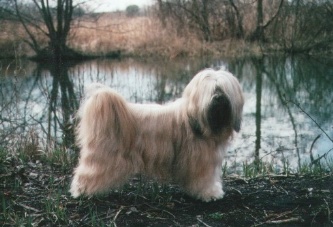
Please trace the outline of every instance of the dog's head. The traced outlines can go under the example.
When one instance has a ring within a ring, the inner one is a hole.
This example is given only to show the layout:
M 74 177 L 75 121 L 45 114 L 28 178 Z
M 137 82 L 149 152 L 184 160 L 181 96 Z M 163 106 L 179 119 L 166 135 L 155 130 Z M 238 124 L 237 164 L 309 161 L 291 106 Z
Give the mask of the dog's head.
M 220 70 L 216 71 L 212 69 L 207 69 L 198 73 L 187 86 L 184 91 L 183 96 L 187 101 L 186 110 L 190 126 L 195 134 L 205 136 L 218 135 L 223 132 L 224 129 L 233 129 L 238 132 L 240 130 L 244 100 L 240 85 L 237 79 L 231 73 Z

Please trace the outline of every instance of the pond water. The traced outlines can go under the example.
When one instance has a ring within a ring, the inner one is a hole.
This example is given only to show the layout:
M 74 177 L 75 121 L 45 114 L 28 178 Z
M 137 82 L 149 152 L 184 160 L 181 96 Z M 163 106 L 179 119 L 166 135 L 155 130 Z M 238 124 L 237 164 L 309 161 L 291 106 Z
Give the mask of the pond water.
M 57 146 L 66 146 L 70 151 L 74 144 L 73 129 L 73 117 L 83 95 L 84 86 L 92 82 L 99 82 L 112 87 L 125 97 L 128 101 L 142 103 L 166 103 L 180 97 L 185 86 L 197 72 L 204 68 L 223 68 L 233 73 L 239 80 L 243 88 L 245 99 L 243 122 L 241 132 L 237 134 L 231 146 L 228 150 L 227 159 L 228 166 L 238 168 L 244 163 L 251 163 L 256 155 L 262 160 L 280 168 L 286 163 L 293 168 L 297 168 L 305 162 L 309 162 L 311 153 L 314 159 L 328 153 L 321 161 L 333 161 L 332 141 L 333 135 L 333 102 L 333 62 L 325 59 L 311 59 L 304 57 L 274 57 L 235 59 L 179 59 L 172 61 L 149 59 L 142 60 L 126 59 L 119 60 L 101 59 L 77 63 L 68 62 L 60 66 L 50 65 L 39 65 L 30 61 L 10 60 L 0 60 L 0 146 L 15 149 L 23 143 L 38 143 L 42 149 Z

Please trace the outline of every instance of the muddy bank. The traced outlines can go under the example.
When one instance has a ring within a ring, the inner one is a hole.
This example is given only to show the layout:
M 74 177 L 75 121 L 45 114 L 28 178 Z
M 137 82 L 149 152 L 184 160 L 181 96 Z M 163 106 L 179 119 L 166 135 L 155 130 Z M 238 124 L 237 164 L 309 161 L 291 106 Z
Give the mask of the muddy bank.
M 224 199 L 218 201 L 206 203 L 198 201 L 187 196 L 177 186 L 167 185 L 162 186 L 151 182 L 146 182 L 139 178 L 135 178 L 121 190 L 113 191 L 108 194 L 95 197 L 74 199 L 70 197 L 68 190 L 71 176 L 69 167 L 44 164 L 40 162 L 29 162 L 24 164 L 8 159 L 1 164 L 0 173 L 0 186 L 2 207 L 0 217 L 0 222 L 5 226 L 21 225 L 30 226 L 104 226 L 243 226 L 329 226 L 333 224 L 332 212 L 333 208 L 333 175 L 311 176 L 268 176 L 249 179 L 233 178 L 229 177 L 224 180 L 226 194 Z

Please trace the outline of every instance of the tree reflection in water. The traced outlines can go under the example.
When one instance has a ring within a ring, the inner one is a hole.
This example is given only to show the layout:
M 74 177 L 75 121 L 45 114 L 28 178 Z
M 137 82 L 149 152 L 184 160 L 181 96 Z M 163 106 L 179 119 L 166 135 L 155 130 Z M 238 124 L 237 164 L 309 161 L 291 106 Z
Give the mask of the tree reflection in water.
M 48 102 L 49 106 L 48 110 L 47 143 L 50 143 L 52 140 L 52 136 L 51 130 L 53 130 L 55 135 L 57 136 L 58 126 L 62 134 L 62 142 L 64 146 L 69 148 L 73 146 L 75 141 L 74 136 L 73 115 L 78 108 L 78 100 L 75 95 L 73 82 L 70 80 L 68 72 L 70 67 L 70 64 L 51 64 L 47 66 L 47 67 L 52 77 L 52 84 Z

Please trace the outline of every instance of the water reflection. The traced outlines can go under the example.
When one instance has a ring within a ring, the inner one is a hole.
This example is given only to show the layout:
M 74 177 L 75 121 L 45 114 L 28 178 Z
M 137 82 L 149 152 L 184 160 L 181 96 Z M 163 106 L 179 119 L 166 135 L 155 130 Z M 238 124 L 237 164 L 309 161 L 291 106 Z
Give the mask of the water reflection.
M 142 61 L 130 59 L 115 61 L 102 59 L 76 64 L 67 63 L 59 66 L 55 65 L 46 65 L 42 66 L 27 62 L 14 62 L 10 63 L 1 61 L 0 74 L 0 146 L 16 148 L 19 139 L 32 133 L 37 135 L 39 142 L 44 148 L 57 146 L 74 147 L 73 117 L 83 93 L 84 86 L 92 82 L 99 82 L 112 87 L 124 96 L 128 101 L 141 103 L 150 102 L 165 103 L 180 96 L 184 88 L 193 75 L 203 68 L 212 67 L 217 68 L 222 67 L 237 75 L 243 87 L 246 99 L 242 132 L 236 136 L 235 142 L 229 150 L 228 155 L 228 163 L 240 165 L 244 162 L 261 161 L 267 161 L 282 166 L 287 159 L 291 166 L 299 167 L 303 161 L 308 160 L 312 142 L 319 134 L 323 134 L 314 144 L 312 150 L 313 156 L 317 157 L 323 154 L 333 147 L 333 143 L 322 132 L 310 118 L 300 111 L 296 103 L 317 122 L 328 134 L 332 138 L 332 87 L 333 66 L 329 61 L 300 58 L 272 57 L 263 58 L 233 59 L 186 59 L 174 61 L 159 61 L 155 59 Z
M 50 89 L 44 91 L 51 91 L 48 95 L 48 106 L 47 129 L 47 143 L 49 144 L 52 140 L 52 135 L 56 135 L 59 130 L 57 129 L 59 128 L 62 134 L 62 142 L 64 146 L 69 147 L 73 146 L 75 140 L 74 137 L 74 131 L 73 122 L 71 117 L 75 112 L 78 108 L 78 100 L 75 95 L 73 82 L 69 79 L 69 69 L 71 68 L 71 64 L 56 64 L 52 65 L 48 65 L 44 68 L 49 72 L 52 79 Z M 40 65 L 37 69 L 37 77 L 40 77 L 42 72 Z M 51 132 L 53 129 L 53 133 Z
M 266 57 L 262 59 L 247 59 L 243 61 L 230 63 L 229 69 L 239 76 L 245 91 L 247 100 L 245 108 L 245 117 L 244 124 L 246 124 L 241 134 L 242 138 L 237 142 L 241 145 L 235 145 L 237 160 L 239 162 L 239 152 L 246 156 L 242 156 L 244 161 L 254 159 L 259 153 L 259 159 L 271 162 L 281 166 L 288 160 L 290 165 L 298 168 L 303 161 L 309 161 L 310 146 L 318 134 L 323 134 L 312 120 L 302 113 L 298 107 L 289 101 L 299 104 L 307 113 L 313 117 L 332 138 L 332 108 L 329 100 L 332 100 L 332 73 L 333 65 L 329 62 L 303 58 Z M 316 156 L 321 155 L 326 152 L 333 146 L 332 141 L 323 135 L 320 140 L 315 144 L 314 148 Z M 253 158 L 253 151 L 255 155 Z
M 262 115 L 261 111 L 262 89 L 262 84 L 264 69 L 263 59 L 253 59 L 252 61 L 256 71 L 256 115 L 255 119 L 256 127 L 256 132 L 255 151 L 254 155 L 255 161 L 255 165 L 258 168 L 260 160 L 261 139 L 261 119 Z

